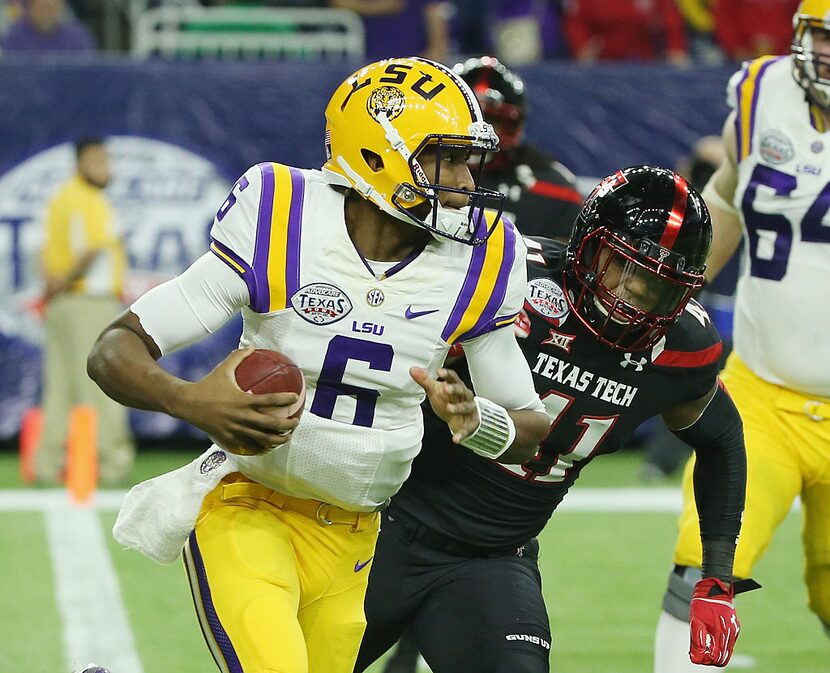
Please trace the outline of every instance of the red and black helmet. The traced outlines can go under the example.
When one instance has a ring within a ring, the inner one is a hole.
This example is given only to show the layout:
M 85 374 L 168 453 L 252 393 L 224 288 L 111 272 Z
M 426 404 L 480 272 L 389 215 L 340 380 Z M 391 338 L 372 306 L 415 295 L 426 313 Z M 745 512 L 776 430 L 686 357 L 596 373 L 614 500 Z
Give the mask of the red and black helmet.
M 506 152 L 515 148 L 521 141 L 524 128 L 525 114 L 525 86 L 523 80 L 497 59 L 489 55 L 478 58 L 469 58 L 465 62 L 456 64 L 453 69 L 471 88 L 478 100 L 486 120 L 494 126 L 500 139 L 500 150 Z
M 620 170 L 601 181 L 584 203 L 571 235 L 567 250 L 566 295 L 571 308 L 578 318 L 601 342 L 624 351 L 642 350 L 655 345 L 681 313 L 693 294 L 703 285 L 705 265 L 712 237 L 711 219 L 703 198 L 683 177 L 667 169 L 650 166 L 635 166 Z

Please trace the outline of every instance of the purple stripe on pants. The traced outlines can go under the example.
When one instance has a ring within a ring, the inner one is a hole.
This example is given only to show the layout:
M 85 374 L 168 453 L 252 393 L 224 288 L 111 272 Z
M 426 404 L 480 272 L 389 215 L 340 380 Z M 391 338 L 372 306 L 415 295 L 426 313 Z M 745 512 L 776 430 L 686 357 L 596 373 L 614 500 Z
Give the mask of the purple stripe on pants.
M 221 623 L 213 605 L 203 560 L 199 549 L 195 531 L 191 531 L 189 547 L 197 577 L 199 593 L 208 627 L 221 652 L 230 673 L 244 673 L 242 666 L 228 636 Z

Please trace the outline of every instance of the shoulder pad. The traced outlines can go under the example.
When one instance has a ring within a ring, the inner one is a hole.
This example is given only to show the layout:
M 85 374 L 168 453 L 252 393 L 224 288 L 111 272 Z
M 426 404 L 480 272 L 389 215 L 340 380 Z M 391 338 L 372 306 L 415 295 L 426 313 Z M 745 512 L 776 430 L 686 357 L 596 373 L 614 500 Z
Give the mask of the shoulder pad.
M 691 300 L 675 323 L 668 331 L 665 337 L 652 349 L 652 360 L 654 365 L 689 369 L 713 367 L 719 368 L 723 345 L 720 337 L 704 307 L 695 300 Z

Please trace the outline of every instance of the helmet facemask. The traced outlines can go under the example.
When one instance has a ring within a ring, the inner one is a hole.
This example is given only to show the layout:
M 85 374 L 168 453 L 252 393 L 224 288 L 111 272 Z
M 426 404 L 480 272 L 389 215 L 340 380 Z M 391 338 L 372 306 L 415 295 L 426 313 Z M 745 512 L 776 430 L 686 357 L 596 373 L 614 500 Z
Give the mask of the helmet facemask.
M 600 226 L 583 239 L 572 262 L 572 272 L 578 284 L 570 289 L 569 303 L 580 320 L 602 343 L 624 351 L 635 351 L 649 348 L 656 344 L 678 317 L 695 292 L 702 287 L 704 280 L 702 270 L 687 269 L 685 256 L 661 246 L 646 238 L 635 242 Z
M 795 20 L 795 29 L 791 48 L 794 64 L 793 76 L 801 87 L 806 91 L 811 101 L 823 109 L 830 110 L 830 23 L 817 18 L 805 15 L 796 15 Z M 822 43 L 823 49 L 816 49 L 816 42 Z
M 479 186 L 488 151 L 494 151 L 497 141 L 490 125 L 481 122 L 479 129 L 470 129 L 479 135 L 428 135 L 407 161 L 413 178 L 411 183 L 401 183 L 393 196 L 392 201 L 396 208 L 412 222 L 429 230 L 434 235 L 472 245 L 479 245 L 484 243 L 500 220 L 505 197 L 499 192 Z M 442 184 L 441 169 L 445 159 L 464 162 L 471 174 L 474 187 L 473 191 Z M 463 194 L 467 204 L 459 208 L 446 207 L 441 202 L 441 196 L 448 194 Z M 425 152 L 434 152 L 435 174 L 431 181 L 421 165 Z M 483 212 L 484 208 L 496 211 L 497 215 L 488 228 Z

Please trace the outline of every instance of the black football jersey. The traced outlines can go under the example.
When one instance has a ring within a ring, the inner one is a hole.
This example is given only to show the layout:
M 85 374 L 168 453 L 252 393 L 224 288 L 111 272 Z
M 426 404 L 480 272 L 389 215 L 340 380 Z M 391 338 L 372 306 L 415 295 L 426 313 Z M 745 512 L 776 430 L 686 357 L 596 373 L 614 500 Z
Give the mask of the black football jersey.
M 718 376 L 721 340 L 704 309 L 693 300 L 662 340 L 650 350 L 628 353 L 602 345 L 569 310 L 562 286 L 565 246 L 546 239 L 527 239 L 529 249 L 528 280 L 524 310 L 514 326 L 519 342 L 533 374 L 535 386 L 551 419 L 551 429 L 535 457 L 523 465 L 506 465 L 480 457 L 465 447 L 452 444 L 447 426 L 424 404 L 425 432 L 422 451 L 414 461 L 411 475 L 393 500 L 423 524 L 447 536 L 474 545 L 491 548 L 519 545 L 538 534 L 585 466 L 598 455 L 612 453 L 624 447 L 637 427 L 644 421 L 678 404 L 701 398 L 713 388 Z
M 502 192 L 507 196 L 504 208 L 507 215 L 523 235 L 567 239 L 581 207 L 582 197 L 576 188 L 575 178 L 563 165 L 528 145 L 521 145 L 503 157 L 497 155 L 482 176 L 481 181 L 482 186 Z

